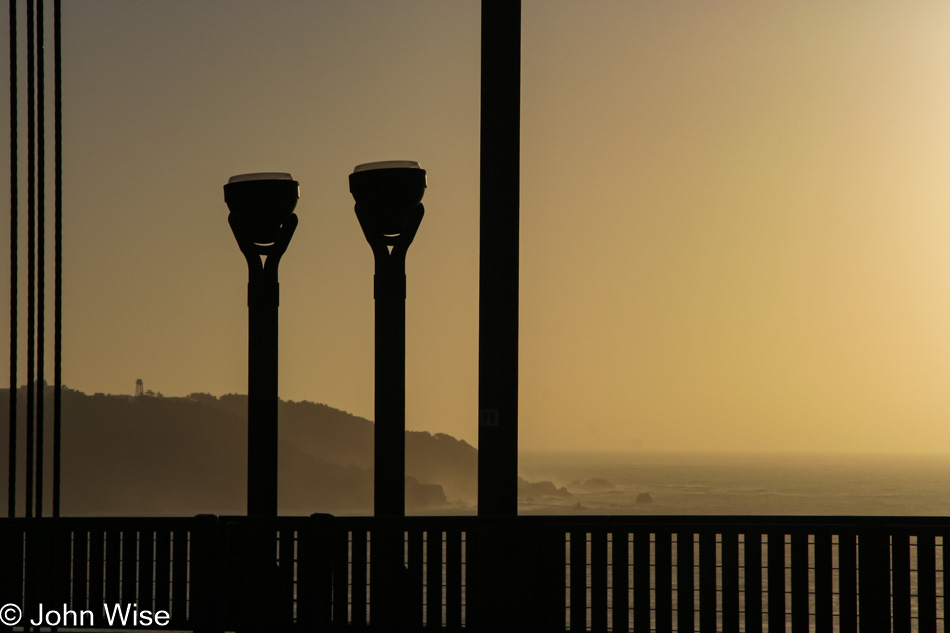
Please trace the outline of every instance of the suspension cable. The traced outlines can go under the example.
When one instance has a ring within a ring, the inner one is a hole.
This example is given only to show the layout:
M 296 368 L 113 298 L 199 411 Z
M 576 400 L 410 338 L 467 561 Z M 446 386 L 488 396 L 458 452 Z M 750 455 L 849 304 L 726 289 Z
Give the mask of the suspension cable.
M 61 443 L 61 403 L 62 381 L 61 377 L 62 357 L 61 351 L 62 335 L 62 84 L 61 61 L 61 0 L 54 0 L 54 135 L 55 139 L 54 158 L 54 189 L 55 193 L 54 226 L 54 273 L 55 277 L 54 304 L 54 397 L 53 492 L 53 517 L 59 517 L 61 491 L 60 487 Z
M 17 327 L 18 306 L 17 301 L 18 281 L 18 205 L 17 186 L 18 182 L 17 109 L 17 8 L 17 0 L 10 0 L 9 6 L 10 72 L 10 257 L 10 372 L 9 411 L 8 516 L 12 518 L 16 516 L 17 420 Z
M 36 6 L 37 96 L 37 223 L 36 246 L 37 265 L 36 364 L 36 437 L 35 516 L 39 517 L 43 516 L 44 460 L 45 437 L 44 432 L 45 360 L 45 198 L 46 183 L 45 174 L 45 53 L 44 49 L 45 31 L 44 8 L 46 0 L 38 0 Z
M 36 204 L 35 153 L 35 63 L 34 0 L 27 0 L 27 27 L 28 143 L 28 254 L 27 365 L 26 476 L 26 488 L 25 511 L 27 517 L 32 517 L 33 509 L 34 430 L 35 320 L 35 257 L 36 227 L 35 208 Z

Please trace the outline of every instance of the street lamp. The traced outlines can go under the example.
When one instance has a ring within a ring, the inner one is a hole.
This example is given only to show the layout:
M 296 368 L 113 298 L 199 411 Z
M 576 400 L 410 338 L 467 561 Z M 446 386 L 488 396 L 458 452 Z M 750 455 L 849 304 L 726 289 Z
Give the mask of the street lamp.
M 405 306 L 406 290 L 405 257 L 424 214 L 424 207 L 421 203 L 426 187 L 426 172 L 414 161 L 385 161 L 358 165 L 349 177 L 350 190 L 356 202 L 355 211 L 364 234 L 373 252 L 375 261 L 374 293 L 375 305 L 375 415 L 374 512 L 376 516 L 405 516 Z
M 364 234 L 374 254 L 375 346 L 374 513 L 377 517 L 399 518 L 405 516 L 405 306 L 406 290 L 405 257 L 425 212 L 421 202 L 426 186 L 426 172 L 414 161 L 387 161 L 358 165 L 349 178 L 351 192 L 356 202 L 355 211 Z M 408 624 L 409 582 L 403 560 L 403 530 L 399 523 L 387 523 L 374 530 L 372 544 L 372 620 L 398 626 Z
M 249 516 L 277 516 L 278 394 L 278 311 L 279 299 L 278 266 L 299 221 L 293 212 L 299 196 L 299 184 L 288 173 L 254 173 L 233 176 L 224 187 L 224 196 L 230 211 L 228 220 L 239 247 L 247 262 L 249 275 L 248 288 L 249 340 L 248 367 L 248 497 L 247 511 Z

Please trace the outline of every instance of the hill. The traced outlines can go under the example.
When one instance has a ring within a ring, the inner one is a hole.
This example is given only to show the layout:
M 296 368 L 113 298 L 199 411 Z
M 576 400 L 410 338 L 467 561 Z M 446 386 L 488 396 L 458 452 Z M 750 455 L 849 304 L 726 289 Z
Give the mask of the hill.
M 243 514 L 246 508 L 246 395 L 215 396 L 198 393 L 185 397 L 90 395 L 64 388 L 62 432 L 62 514 L 67 515 L 142 515 Z M 319 403 L 279 402 L 279 512 L 283 515 L 302 515 L 318 512 L 341 514 L 372 514 L 373 425 L 370 421 Z M 477 449 L 446 434 L 407 431 L 407 512 L 421 513 L 471 507 L 476 500 Z M 52 390 L 47 387 L 46 460 L 52 460 Z M 22 500 L 25 446 L 21 423 L 18 441 L 18 480 Z M 18 415 L 25 420 L 25 389 L 18 390 Z M 0 431 L 0 456 L 8 453 L 8 433 Z M 0 390 L 0 410 L 7 411 L 9 390 Z M 43 495 L 52 495 L 48 473 Z

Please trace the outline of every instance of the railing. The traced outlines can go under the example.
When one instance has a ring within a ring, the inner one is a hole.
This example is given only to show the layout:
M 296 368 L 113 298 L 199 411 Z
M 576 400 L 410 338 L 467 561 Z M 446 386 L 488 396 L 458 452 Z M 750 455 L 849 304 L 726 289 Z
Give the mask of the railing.
M 134 604 L 137 612 L 168 612 L 167 625 L 128 620 L 122 628 L 199 631 L 387 630 L 664 631 L 883 631 L 928 633 L 945 630 L 948 519 L 908 517 L 523 517 L 512 519 L 464 517 L 412 517 L 394 520 L 317 515 L 264 521 L 238 517 L 66 519 L 0 519 L 0 604 L 20 605 L 25 616 L 36 613 L 37 605 L 66 605 L 79 616 L 88 611 L 99 628 L 106 628 L 101 605 Z

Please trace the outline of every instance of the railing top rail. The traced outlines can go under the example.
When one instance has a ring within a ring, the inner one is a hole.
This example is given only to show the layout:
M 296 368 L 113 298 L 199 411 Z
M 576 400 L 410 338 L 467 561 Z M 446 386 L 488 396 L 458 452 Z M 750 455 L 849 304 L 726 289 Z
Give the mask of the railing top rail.
M 203 521 L 208 523 L 253 524 L 277 528 L 296 528 L 324 520 L 343 527 L 367 529 L 382 525 L 399 525 L 409 529 L 470 529 L 475 527 L 510 526 L 563 529 L 631 529 L 680 530 L 688 526 L 698 530 L 717 529 L 757 529 L 773 531 L 780 527 L 789 530 L 814 529 L 839 529 L 852 530 L 872 528 L 950 530 L 950 517 L 918 516 L 903 516 L 723 515 L 537 515 L 511 517 L 491 517 L 467 515 L 390 517 L 317 515 L 305 516 L 260 517 L 200 515 L 196 517 L 116 517 L 0 518 L 0 527 L 56 526 L 79 530 L 106 529 L 140 529 L 144 530 L 193 529 Z

